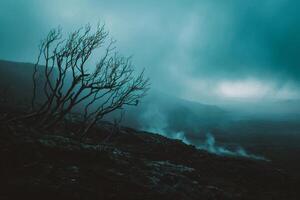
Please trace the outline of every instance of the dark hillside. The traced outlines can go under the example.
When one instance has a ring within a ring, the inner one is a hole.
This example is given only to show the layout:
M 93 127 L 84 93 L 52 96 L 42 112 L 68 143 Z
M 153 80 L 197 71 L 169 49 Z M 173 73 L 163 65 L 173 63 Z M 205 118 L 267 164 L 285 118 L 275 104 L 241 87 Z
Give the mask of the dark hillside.
M 0 199 L 90 199 L 218 199 L 281 199 L 298 199 L 296 191 L 297 182 L 283 171 L 274 167 L 271 162 L 258 161 L 238 158 L 221 157 L 198 150 L 194 146 L 185 145 L 181 141 L 168 139 L 158 135 L 139 131 L 125 127 L 118 129 L 109 124 L 102 124 L 101 127 L 95 128 L 86 142 L 81 142 L 74 136 L 67 136 L 65 131 L 58 128 L 51 132 L 36 129 L 22 121 L 6 124 L 1 123 L 0 127 L 1 185 Z

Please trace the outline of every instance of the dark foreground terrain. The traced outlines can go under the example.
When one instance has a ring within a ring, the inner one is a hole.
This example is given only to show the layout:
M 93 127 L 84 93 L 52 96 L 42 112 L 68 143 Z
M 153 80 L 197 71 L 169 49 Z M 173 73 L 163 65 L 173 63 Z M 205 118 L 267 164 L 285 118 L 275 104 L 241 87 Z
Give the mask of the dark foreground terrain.
M 198 150 L 192 146 L 186 145 L 177 140 L 173 140 L 154 134 L 142 132 L 127 128 L 117 128 L 109 124 L 105 124 L 94 130 L 85 142 L 81 142 L 73 135 L 60 128 L 52 131 L 40 130 L 21 121 L 0 124 L 0 199 L 85 199 L 89 200 L 98 199 L 200 199 L 208 200 L 245 199 L 278 199 L 282 200 L 299 199 L 297 188 L 300 183 L 289 175 L 274 166 L 272 162 L 259 161 L 239 158 L 221 157 Z

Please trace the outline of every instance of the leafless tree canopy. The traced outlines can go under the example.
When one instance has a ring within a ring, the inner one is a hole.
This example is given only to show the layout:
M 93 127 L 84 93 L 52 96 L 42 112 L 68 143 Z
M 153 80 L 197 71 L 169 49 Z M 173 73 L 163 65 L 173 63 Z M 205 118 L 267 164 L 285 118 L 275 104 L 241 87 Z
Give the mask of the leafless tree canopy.
M 108 35 L 103 26 L 99 26 L 92 32 L 91 25 L 86 26 L 70 34 L 67 39 L 64 39 L 61 29 L 55 29 L 50 31 L 48 35 L 42 42 L 40 46 L 38 60 L 35 66 L 33 77 L 33 82 L 34 92 L 32 100 L 32 108 L 35 116 L 39 118 L 42 125 L 48 127 L 52 127 L 58 123 L 80 105 L 83 105 L 82 118 L 84 125 L 83 134 L 87 133 L 90 128 L 106 115 L 126 105 L 137 105 L 139 101 L 146 93 L 149 87 L 149 80 L 144 77 L 144 71 L 136 75 L 132 66 L 131 57 L 122 57 L 115 52 L 114 41 L 109 41 Z M 93 52 L 100 48 L 102 52 L 97 65 L 93 67 L 89 66 L 88 62 Z M 43 95 L 46 97 L 44 102 L 38 102 L 37 97 L 38 80 L 43 80 Z M 43 70 L 39 70 L 40 63 L 44 65 Z

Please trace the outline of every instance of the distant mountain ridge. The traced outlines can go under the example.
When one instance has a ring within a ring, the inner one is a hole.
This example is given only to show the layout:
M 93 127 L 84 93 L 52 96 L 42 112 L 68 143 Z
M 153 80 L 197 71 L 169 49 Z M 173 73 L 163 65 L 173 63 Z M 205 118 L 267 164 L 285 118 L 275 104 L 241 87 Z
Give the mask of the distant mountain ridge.
M 175 131 L 181 131 L 179 130 L 189 131 L 187 130 L 193 131 L 201 129 L 201 127 L 206 127 L 224 119 L 226 112 L 217 106 L 212 105 L 208 105 L 181 99 L 177 97 L 168 95 L 157 91 L 150 90 L 150 93 L 144 98 L 139 106 L 135 107 L 126 108 L 126 115 L 124 120 L 124 124 L 137 128 L 149 128 L 156 127 L 160 129 L 171 129 Z M 0 60 L 0 75 L 1 73 L 0 85 L 3 90 L 7 89 L 11 93 L 12 97 L 21 100 L 25 99 L 29 100 L 32 95 L 32 76 L 34 64 L 17 62 L 6 61 Z M 108 117 L 111 119 L 118 117 L 118 114 L 114 114 Z
M 204 104 L 190 101 L 155 91 L 151 91 L 145 98 L 139 107 L 129 109 L 128 114 L 130 117 L 128 118 L 133 118 L 134 115 L 138 117 L 138 123 L 136 126 L 140 128 L 153 129 L 162 129 L 166 130 L 175 131 L 196 132 L 205 127 L 219 123 L 224 120 L 225 120 L 227 112 L 217 106 Z
M 14 62 L 8 61 L 0 60 L 0 73 L 1 77 L 0 82 L 0 89 L 1 95 L 5 95 L 9 98 L 27 99 L 31 97 L 32 93 L 32 82 L 33 64 L 29 63 Z

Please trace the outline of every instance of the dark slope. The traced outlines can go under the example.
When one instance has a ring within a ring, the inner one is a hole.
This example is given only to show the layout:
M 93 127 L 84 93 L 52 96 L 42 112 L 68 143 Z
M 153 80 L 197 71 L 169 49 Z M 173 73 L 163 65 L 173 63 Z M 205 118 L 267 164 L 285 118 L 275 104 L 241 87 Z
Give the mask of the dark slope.
M 165 138 L 161 136 L 125 128 L 114 130 L 115 134 L 110 134 L 112 128 L 109 124 L 100 129 L 94 129 L 94 136 L 85 143 L 81 143 L 62 130 L 56 130 L 55 133 L 38 130 L 21 122 L 0 125 L 0 199 L 298 199 L 296 188 L 299 184 L 289 175 L 295 175 L 295 166 L 288 176 L 282 170 L 278 170 L 273 163 L 243 159 L 220 157 L 197 150 L 178 141 Z M 218 107 L 186 101 L 158 93 L 152 93 L 140 106 L 129 111 L 126 116 L 127 123 L 135 127 L 153 126 L 159 124 L 170 130 L 202 131 L 226 120 L 227 113 Z M 30 99 L 32 84 L 31 79 L 33 64 L 0 61 L 0 101 L 7 101 L 0 104 L 0 113 L 5 111 L 11 113 L 11 108 L 15 109 L 16 104 L 20 105 L 25 98 Z M 234 133 L 251 136 L 252 130 L 258 131 L 259 126 L 252 124 L 246 126 L 237 122 L 237 126 L 221 127 L 220 134 L 216 134 L 217 137 L 227 137 L 225 141 L 234 143 L 233 138 L 240 139 Z M 279 166 L 291 165 L 298 153 L 293 153 L 289 161 Z M 265 142 L 269 144 L 268 140 L 272 137 L 271 133 Z M 259 129 L 266 133 L 265 126 Z M 280 147 L 278 154 L 283 153 Z M 257 137 L 261 140 L 262 136 Z
M 299 199 L 296 192 L 297 182 L 280 170 L 273 167 L 272 163 L 252 160 L 216 156 L 203 151 L 200 151 L 177 140 L 171 140 L 158 135 L 127 128 L 114 129 L 110 124 L 94 129 L 86 143 L 81 143 L 73 137 L 67 136 L 64 131 L 58 129 L 50 132 L 35 129 L 21 122 L 0 125 L 0 155 L 1 159 L 0 170 L 0 199 L 96 199 L 203 199 L 207 200 L 222 199 L 265 199 Z

